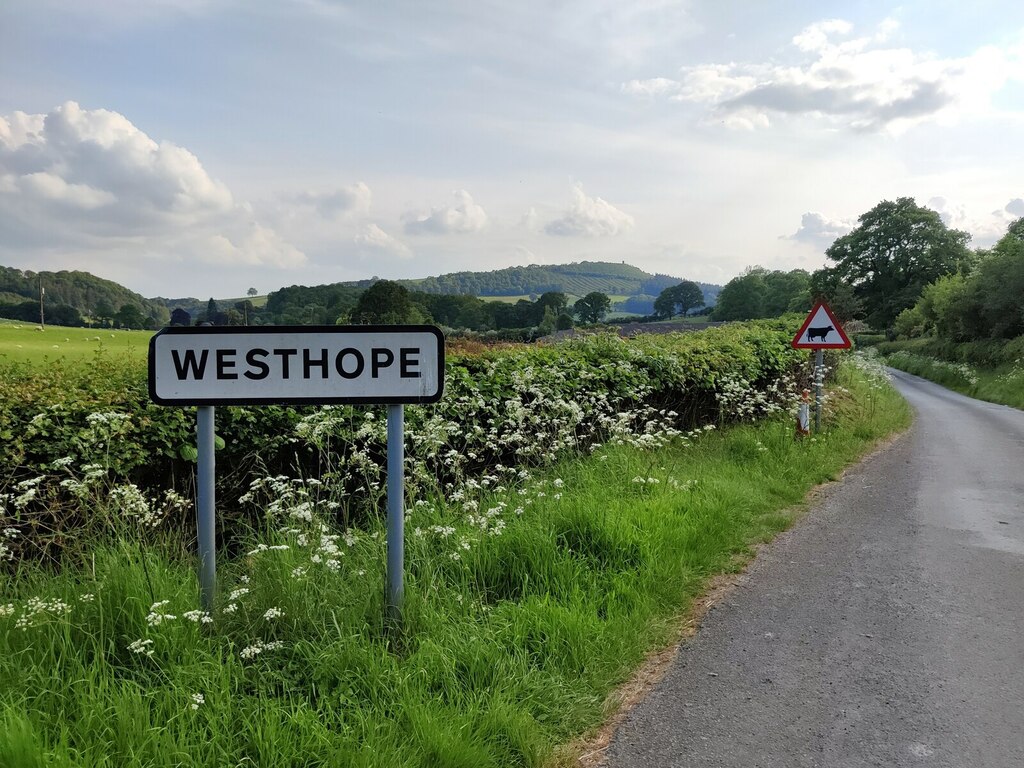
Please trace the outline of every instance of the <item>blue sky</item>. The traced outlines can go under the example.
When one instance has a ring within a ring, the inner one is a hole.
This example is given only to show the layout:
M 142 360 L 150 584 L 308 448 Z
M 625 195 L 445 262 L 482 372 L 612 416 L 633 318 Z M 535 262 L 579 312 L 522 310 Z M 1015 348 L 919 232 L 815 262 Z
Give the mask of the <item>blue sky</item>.
M 721 284 L 752 264 L 780 269 L 820 267 L 828 244 L 880 200 L 911 195 L 987 246 L 1023 211 L 1024 6 L 1011 2 L 708 2 L 374 2 L 219 0 L 7 0 L 0 11 L 0 264 L 28 269 L 86 269 L 151 296 L 223 296 L 364 277 L 416 277 L 456 270 L 589 260 L 626 261 L 648 270 Z

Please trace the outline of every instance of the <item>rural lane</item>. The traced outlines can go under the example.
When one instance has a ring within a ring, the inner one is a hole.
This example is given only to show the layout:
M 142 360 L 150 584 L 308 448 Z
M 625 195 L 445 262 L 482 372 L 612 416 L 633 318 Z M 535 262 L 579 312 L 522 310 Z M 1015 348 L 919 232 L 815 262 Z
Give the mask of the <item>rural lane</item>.
M 963 397 L 922 379 L 896 372 L 893 381 L 918 413 L 912 430 L 859 466 L 828 491 L 803 520 L 764 549 L 734 591 L 708 613 L 698 633 L 681 648 L 665 677 L 623 721 L 605 755 L 608 768 L 672 766 L 730 768 L 849 768 L 864 766 L 927 766 L 931 768 L 1019 768 L 1024 765 L 1024 412 Z

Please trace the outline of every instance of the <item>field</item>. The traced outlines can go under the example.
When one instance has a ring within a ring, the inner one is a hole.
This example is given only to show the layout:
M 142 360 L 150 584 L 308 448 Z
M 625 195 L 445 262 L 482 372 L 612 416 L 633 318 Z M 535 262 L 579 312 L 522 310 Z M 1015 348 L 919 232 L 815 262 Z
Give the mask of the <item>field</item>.
M 138 363 L 128 359 L 95 375 L 86 363 L 6 375 L 0 430 L 12 424 L 3 464 L 23 467 L 10 481 L 0 557 L 0 664 L 0 766 L 272 765 L 283 766 L 536 766 L 572 763 L 571 741 L 600 725 L 614 706 L 614 692 L 651 650 L 672 641 L 681 616 L 713 575 L 741 568 L 755 546 L 791 524 L 806 493 L 909 420 L 909 412 L 875 368 L 843 365 L 827 399 L 826 429 L 813 439 L 794 440 L 790 405 L 805 376 L 805 356 L 788 348 L 789 330 L 768 323 L 640 339 L 594 338 L 555 347 L 510 348 L 449 357 L 447 396 L 437 407 L 408 408 L 407 591 L 402 626 L 385 622 L 383 609 L 382 430 L 379 408 L 218 409 L 222 454 L 220 595 L 212 615 L 198 611 L 189 498 L 134 484 L 182 477 L 188 490 L 188 462 L 162 451 L 192 432 L 187 410 L 146 408 Z M 285 447 L 293 458 L 270 470 L 271 450 Z
M 58 359 L 82 360 L 94 357 L 98 351 L 116 355 L 128 355 L 141 358 L 145 357 L 152 332 L 48 326 L 42 331 L 37 325 L 8 320 L 0 320 L 0 362 L 13 362 L 18 361 L 39 364 Z

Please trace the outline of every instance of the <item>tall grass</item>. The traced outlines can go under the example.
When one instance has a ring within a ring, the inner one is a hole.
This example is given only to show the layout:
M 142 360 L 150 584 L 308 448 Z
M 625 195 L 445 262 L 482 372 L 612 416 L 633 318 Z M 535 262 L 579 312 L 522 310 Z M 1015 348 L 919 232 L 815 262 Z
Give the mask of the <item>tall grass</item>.
M 383 524 L 377 520 L 364 532 L 323 530 L 316 518 L 285 512 L 248 537 L 247 549 L 223 561 L 219 606 L 208 623 L 196 612 L 194 564 L 148 533 L 98 545 L 78 566 L 55 574 L 30 565 L 0 579 L 0 766 L 467 766 L 535 766 L 549 760 L 554 747 L 597 725 L 607 716 L 607 698 L 653 648 L 669 640 L 675 620 L 711 577 L 750 556 L 751 547 L 787 527 L 809 488 L 836 475 L 878 439 L 907 424 L 910 412 L 891 389 L 848 368 L 840 372 L 822 435 L 796 442 L 788 419 L 708 431 L 646 451 L 632 445 L 604 446 L 585 458 L 565 461 L 543 477 L 491 483 L 472 499 L 423 499 L 411 505 L 407 528 L 407 590 L 403 632 L 390 631 L 383 621 Z

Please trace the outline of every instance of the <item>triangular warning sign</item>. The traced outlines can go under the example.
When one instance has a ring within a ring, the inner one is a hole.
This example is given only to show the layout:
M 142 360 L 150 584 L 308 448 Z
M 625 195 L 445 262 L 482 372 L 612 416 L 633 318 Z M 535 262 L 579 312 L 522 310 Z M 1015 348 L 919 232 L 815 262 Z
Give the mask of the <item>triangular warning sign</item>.
M 843 349 L 850 348 L 851 344 L 842 327 L 829 307 L 823 302 L 818 302 L 811 311 L 798 332 L 792 341 L 792 347 L 799 349 Z

